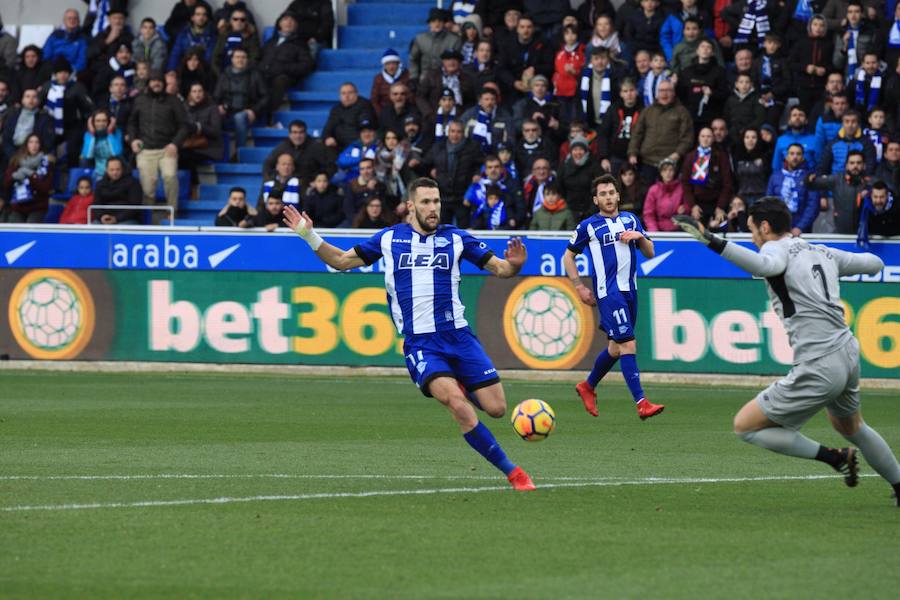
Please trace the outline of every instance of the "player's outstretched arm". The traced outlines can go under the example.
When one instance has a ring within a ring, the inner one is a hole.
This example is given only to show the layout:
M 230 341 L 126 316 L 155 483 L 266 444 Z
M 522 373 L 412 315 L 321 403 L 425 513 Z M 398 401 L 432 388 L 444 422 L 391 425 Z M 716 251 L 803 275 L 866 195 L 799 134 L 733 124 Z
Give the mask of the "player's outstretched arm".
M 362 266 L 366 263 L 359 257 L 354 249 L 344 251 L 326 242 L 314 231 L 312 220 L 305 212 L 301 214 L 293 205 L 287 205 L 284 210 L 284 223 L 303 239 L 323 262 L 338 270 L 346 270 Z
M 771 277 L 783 274 L 787 266 L 786 256 L 781 253 L 771 251 L 771 244 L 764 245 L 759 253 L 729 242 L 724 239 L 709 232 L 693 217 L 686 215 L 675 215 L 671 220 L 684 231 L 730 262 L 754 276 L 763 277 Z
M 509 278 L 518 274 L 527 259 L 527 251 L 521 238 L 515 237 L 509 240 L 507 248 L 504 254 L 505 259 L 501 259 L 496 256 L 492 256 L 489 261 L 485 264 L 484 268 L 498 277 L 503 278 Z
M 884 267 L 884 263 L 881 258 L 871 253 L 852 253 L 833 248 L 828 248 L 836 257 L 840 276 L 856 275 L 861 274 L 875 275 L 881 271 Z

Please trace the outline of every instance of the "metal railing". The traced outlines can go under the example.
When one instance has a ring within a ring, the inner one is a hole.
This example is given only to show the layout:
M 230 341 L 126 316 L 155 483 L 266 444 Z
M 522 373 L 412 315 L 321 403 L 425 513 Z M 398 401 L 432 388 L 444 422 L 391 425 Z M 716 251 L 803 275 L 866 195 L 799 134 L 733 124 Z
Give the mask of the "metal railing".
M 175 214 L 174 207 L 170 206 L 130 205 L 92 205 L 88 207 L 87 220 L 87 225 L 94 225 L 92 217 L 92 213 L 94 209 L 116 210 L 118 211 L 129 210 L 158 211 L 167 211 L 169 219 L 168 227 L 174 227 L 175 223 L 174 214 Z

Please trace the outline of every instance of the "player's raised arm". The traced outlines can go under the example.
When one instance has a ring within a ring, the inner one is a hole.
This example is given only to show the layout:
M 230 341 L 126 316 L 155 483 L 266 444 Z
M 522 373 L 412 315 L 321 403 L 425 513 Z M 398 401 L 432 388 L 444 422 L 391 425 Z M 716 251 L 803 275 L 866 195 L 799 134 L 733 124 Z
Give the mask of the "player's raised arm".
M 710 233 L 693 217 L 686 215 L 677 215 L 671 218 L 674 223 L 687 233 L 727 260 L 754 276 L 763 277 L 773 277 L 784 273 L 787 266 L 787 258 L 782 252 L 768 251 L 769 247 L 765 247 L 758 253 L 727 241 L 719 236 Z
M 628 230 L 620 234 L 619 242 L 630 243 L 631 241 L 635 241 L 638 248 L 645 258 L 649 259 L 655 257 L 655 250 L 653 242 L 643 234 L 643 232 L 636 230 Z
M 839 275 L 843 276 L 863 274 L 874 275 L 880 272 L 884 267 L 884 263 L 881 258 L 871 253 L 852 253 L 833 248 L 829 248 L 830 252 L 835 255 L 839 270 Z
M 527 259 L 527 251 L 521 238 L 513 237 L 508 242 L 507 248 L 504 253 L 504 259 L 501 259 L 496 256 L 492 256 L 483 267 L 496 276 L 502 278 L 507 278 L 512 277 L 518 274 Z
M 355 249 L 344 251 L 326 242 L 314 231 L 312 220 L 305 212 L 301 214 L 293 205 L 287 205 L 284 210 L 284 223 L 303 239 L 323 262 L 338 270 L 346 270 L 366 265 L 365 261 L 359 256 Z

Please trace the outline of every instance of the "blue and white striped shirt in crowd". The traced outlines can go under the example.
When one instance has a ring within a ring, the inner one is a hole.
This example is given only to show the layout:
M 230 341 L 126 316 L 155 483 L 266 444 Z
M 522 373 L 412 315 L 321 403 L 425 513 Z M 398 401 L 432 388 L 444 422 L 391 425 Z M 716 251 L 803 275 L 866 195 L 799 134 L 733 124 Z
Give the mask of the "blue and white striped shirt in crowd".
M 464 259 L 482 269 L 494 254 L 486 245 L 467 232 L 450 225 L 441 225 L 433 235 L 421 235 L 408 224 L 399 224 L 382 230 L 355 247 L 356 254 L 369 266 L 384 257 L 385 288 L 394 324 L 402 335 L 415 335 L 456 330 L 468 327 L 459 293 L 460 261 Z
M 299 178 L 295 177 L 291 177 L 285 185 L 282 197 L 282 201 L 285 205 L 289 204 L 300 207 L 300 185 Z M 269 180 L 264 183 L 263 188 L 263 202 L 267 201 L 268 197 L 276 182 L 275 180 Z
M 637 231 L 646 235 L 638 218 L 630 212 L 621 212 L 615 217 L 606 217 L 598 213 L 584 220 L 578 225 L 569 242 L 568 249 L 577 254 L 587 249 L 589 258 L 594 269 L 594 279 L 595 295 L 598 300 L 618 291 L 623 292 L 636 290 L 636 243 L 632 241 L 626 244 L 619 241 L 620 234 L 630 230 Z

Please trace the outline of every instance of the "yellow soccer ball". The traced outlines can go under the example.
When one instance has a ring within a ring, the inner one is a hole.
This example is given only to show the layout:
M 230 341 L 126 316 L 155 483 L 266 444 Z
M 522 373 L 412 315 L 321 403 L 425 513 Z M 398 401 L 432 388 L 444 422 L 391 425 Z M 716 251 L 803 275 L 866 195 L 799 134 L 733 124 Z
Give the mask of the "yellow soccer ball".
M 546 402 L 536 399 L 529 399 L 523 401 L 513 409 L 511 420 L 514 429 L 518 435 L 528 442 L 540 441 L 546 438 L 555 429 L 556 418 L 553 410 Z

